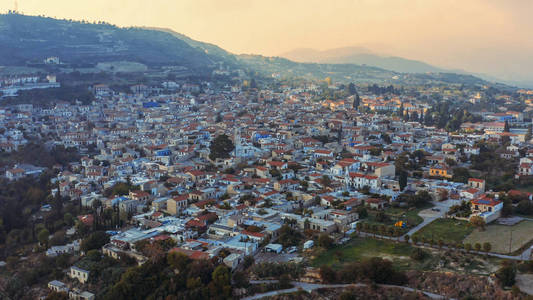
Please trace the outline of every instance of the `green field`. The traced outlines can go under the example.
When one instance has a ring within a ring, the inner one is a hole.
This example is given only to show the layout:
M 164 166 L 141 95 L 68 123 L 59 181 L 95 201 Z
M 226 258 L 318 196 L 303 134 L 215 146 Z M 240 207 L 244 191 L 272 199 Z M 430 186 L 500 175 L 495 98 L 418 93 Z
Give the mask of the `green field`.
M 421 211 L 430 207 L 431 206 L 427 206 L 427 207 L 415 209 L 409 209 L 389 207 L 384 210 L 383 211 L 387 217 L 387 220 L 384 222 L 380 222 L 376 220 L 376 216 L 379 211 L 373 210 L 369 211 L 369 214 L 367 218 L 362 220 L 365 222 L 370 224 L 385 225 L 394 225 L 398 221 L 406 221 L 410 225 L 407 227 L 412 228 L 423 222 L 423 218 L 418 215 Z
M 312 265 L 316 266 L 327 265 L 338 267 L 347 262 L 352 262 L 371 257 L 377 257 L 377 256 L 393 260 L 396 258 L 408 258 L 413 249 L 410 245 L 403 243 L 397 243 L 390 241 L 367 238 L 353 238 L 350 242 L 344 245 L 332 248 L 320 254 L 312 261 Z
M 427 241 L 432 240 L 436 243 L 439 239 L 447 243 L 462 243 L 465 238 L 473 231 L 472 227 L 468 225 L 468 222 L 459 220 L 451 219 L 437 219 L 426 226 L 413 235 L 419 238 L 420 241 L 424 237 Z
M 466 237 L 464 242 L 472 244 L 478 243 L 482 244 L 488 241 L 491 245 L 491 251 L 504 254 L 508 254 L 518 250 L 533 240 L 533 221 L 524 220 L 514 226 L 494 225 L 488 225 L 484 231 L 480 231 L 476 230 Z M 511 242 L 511 251 L 509 251 L 509 245 Z M 511 236 L 511 230 L 512 232 L 512 239 Z
M 423 261 L 414 261 L 410 256 L 414 249 L 413 245 L 385 240 L 381 240 L 369 238 L 360 238 L 356 237 L 346 244 L 341 246 L 337 246 L 326 251 L 320 251 L 315 258 L 311 260 L 311 265 L 315 267 L 319 267 L 323 265 L 328 265 L 335 269 L 341 268 L 344 264 L 372 257 L 380 257 L 392 261 L 396 269 L 403 271 L 412 270 L 427 271 L 431 270 L 433 271 L 437 270 L 445 272 L 465 272 L 470 274 L 485 275 L 491 274 L 498 268 L 500 260 L 495 258 L 454 251 L 443 251 L 435 249 L 424 249 L 428 255 Z

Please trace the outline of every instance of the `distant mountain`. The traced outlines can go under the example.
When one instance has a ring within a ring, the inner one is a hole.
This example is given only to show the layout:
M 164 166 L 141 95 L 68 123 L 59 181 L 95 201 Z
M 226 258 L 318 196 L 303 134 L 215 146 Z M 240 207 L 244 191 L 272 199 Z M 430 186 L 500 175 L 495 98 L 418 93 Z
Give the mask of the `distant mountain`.
M 368 49 L 361 47 L 345 47 L 322 51 L 306 48 L 296 49 L 282 54 L 279 56 L 298 62 L 308 62 L 334 64 L 353 64 L 373 66 L 398 72 L 409 73 L 443 72 L 444 70 L 420 61 L 413 60 L 392 56 L 379 55 Z
M 490 83 L 478 77 L 467 74 L 448 73 L 444 72 L 426 73 L 404 73 L 391 71 L 376 67 L 366 65 L 344 64 L 298 63 L 285 58 L 277 57 L 267 57 L 259 55 L 238 55 L 238 58 L 242 65 L 256 72 L 265 76 L 273 75 L 282 78 L 291 78 L 291 77 L 323 80 L 327 77 L 332 78 L 334 82 L 351 82 L 386 85 L 393 84 L 420 85 L 418 84 L 453 84 L 476 85 L 486 85 Z M 507 86 L 498 84 L 498 87 L 503 88 Z
M 285 58 L 277 57 L 269 57 L 258 55 L 239 55 L 238 58 L 241 63 L 248 68 L 258 73 L 265 75 L 275 75 L 282 78 L 297 77 L 312 79 L 318 79 L 322 80 L 327 77 L 330 77 L 336 81 L 350 81 L 370 83 L 384 83 L 392 80 L 398 73 L 382 69 L 376 67 L 350 64 L 329 64 L 307 63 L 301 63 L 292 61 Z
M 213 62 L 205 52 L 192 47 L 181 39 L 175 38 L 172 34 L 160 31 L 137 28 L 121 28 L 107 24 L 93 24 L 54 19 L 45 17 L 27 16 L 16 14 L 5 14 L 0 16 L 0 65 L 23 65 L 30 61 L 42 61 L 45 57 L 58 56 L 64 62 L 75 64 L 96 64 L 100 62 L 119 61 L 132 61 L 154 66 L 182 66 L 194 70 L 206 70 L 212 66 Z

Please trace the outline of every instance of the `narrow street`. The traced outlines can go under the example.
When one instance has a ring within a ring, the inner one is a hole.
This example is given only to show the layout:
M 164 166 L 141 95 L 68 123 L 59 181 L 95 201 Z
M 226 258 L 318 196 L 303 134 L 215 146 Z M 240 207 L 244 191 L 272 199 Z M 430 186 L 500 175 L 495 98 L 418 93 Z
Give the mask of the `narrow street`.
M 274 291 L 258 294 L 243 298 L 243 300 L 263 299 L 261 298 L 291 293 L 301 290 L 308 292 L 318 289 L 325 288 L 332 289 L 337 288 L 360 287 L 366 287 L 367 284 L 358 283 L 352 284 L 315 284 L 294 281 L 290 283 L 295 287 L 288 289 Z M 428 292 L 417 290 L 409 287 L 383 284 L 378 284 L 379 287 L 386 288 L 400 288 L 407 291 L 414 292 L 418 291 L 421 292 L 427 296 L 432 299 L 452 299 L 444 296 Z M 261 283 L 271 283 L 277 281 L 271 280 L 267 280 L 263 281 L 251 281 L 250 283 L 260 284 Z

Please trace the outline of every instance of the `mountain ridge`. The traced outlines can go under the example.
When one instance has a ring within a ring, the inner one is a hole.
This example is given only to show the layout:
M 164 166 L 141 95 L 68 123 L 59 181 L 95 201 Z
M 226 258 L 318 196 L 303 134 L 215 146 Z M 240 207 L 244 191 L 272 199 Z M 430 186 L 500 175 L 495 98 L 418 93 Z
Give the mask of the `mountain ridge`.
M 148 65 L 152 67 L 179 66 L 189 70 L 188 75 L 209 75 L 215 69 L 220 67 L 245 70 L 249 76 L 260 74 L 266 77 L 283 75 L 322 80 L 327 77 L 331 77 L 337 81 L 386 84 L 422 84 L 430 82 L 468 84 L 488 84 L 485 80 L 466 74 L 455 74 L 439 72 L 427 73 L 405 73 L 371 65 L 347 63 L 330 64 L 324 63 L 300 63 L 280 57 L 268 57 L 259 55 L 233 54 L 216 45 L 195 40 L 173 30 L 163 28 L 131 27 L 120 27 L 104 23 L 89 23 L 81 21 L 62 20 L 39 16 L 28 16 L 17 14 L 2 14 L 0 18 L 0 43 L 5 47 L 0 47 L 0 65 L 14 65 L 25 66 L 30 62 L 42 63 L 43 59 L 52 56 L 57 56 L 68 64 L 89 65 L 89 68 L 103 62 L 131 61 Z
M 280 54 L 279 56 L 298 62 L 311 62 L 320 63 L 343 64 L 350 63 L 362 65 L 369 65 L 378 67 L 393 71 L 405 73 L 447 72 L 447 70 L 429 64 L 421 61 L 383 54 L 379 54 L 365 47 L 340 47 L 321 51 L 310 48 L 299 48 Z

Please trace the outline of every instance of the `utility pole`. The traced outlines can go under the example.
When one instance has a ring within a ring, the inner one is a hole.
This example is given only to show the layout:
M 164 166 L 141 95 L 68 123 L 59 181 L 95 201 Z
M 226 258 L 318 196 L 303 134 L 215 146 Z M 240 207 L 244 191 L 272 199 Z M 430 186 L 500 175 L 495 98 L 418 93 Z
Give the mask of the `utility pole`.
M 14 13 L 18 13 L 18 0 L 15 0 L 14 3 Z

